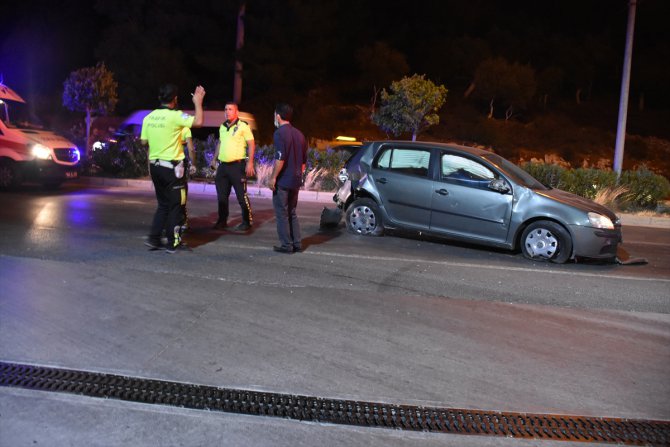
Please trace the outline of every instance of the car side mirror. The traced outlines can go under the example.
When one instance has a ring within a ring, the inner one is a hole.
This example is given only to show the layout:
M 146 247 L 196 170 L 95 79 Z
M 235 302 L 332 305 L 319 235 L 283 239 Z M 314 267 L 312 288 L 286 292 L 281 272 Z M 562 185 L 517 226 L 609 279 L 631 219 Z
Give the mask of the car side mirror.
M 511 189 L 508 183 L 503 179 L 498 178 L 500 179 L 495 179 L 491 181 L 488 185 L 489 189 L 496 191 L 502 194 L 506 194 L 510 192 L 512 190 Z

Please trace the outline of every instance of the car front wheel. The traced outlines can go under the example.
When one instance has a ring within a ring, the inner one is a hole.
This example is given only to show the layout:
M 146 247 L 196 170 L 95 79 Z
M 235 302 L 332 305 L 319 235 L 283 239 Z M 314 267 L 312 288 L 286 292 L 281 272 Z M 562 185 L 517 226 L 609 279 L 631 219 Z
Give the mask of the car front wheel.
M 19 176 L 14 162 L 10 160 L 0 160 L 0 189 L 8 189 L 17 186 L 20 182 Z
M 383 232 L 383 227 L 382 218 L 378 206 L 373 200 L 365 198 L 355 200 L 347 209 L 346 216 L 346 223 L 348 231 L 352 233 L 370 236 L 380 236 Z
M 568 232 L 560 225 L 554 222 L 548 221 L 539 221 L 531 224 L 524 230 L 521 239 L 521 250 L 524 256 L 529 259 L 544 261 L 548 260 L 555 263 L 565 263 L 570 257 L 572 250 L 572 241 Z

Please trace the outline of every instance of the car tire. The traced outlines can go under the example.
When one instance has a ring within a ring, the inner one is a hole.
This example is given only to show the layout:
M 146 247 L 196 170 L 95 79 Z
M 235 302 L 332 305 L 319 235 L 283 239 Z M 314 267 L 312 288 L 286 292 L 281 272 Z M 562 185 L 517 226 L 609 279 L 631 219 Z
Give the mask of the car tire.
M 15 164 L 12 160 L 5 159 L 0 161 L 0 189 L 9 189 L 18 186 L 20 183 L 19 173 Z
M 373 200 L 366 198 L 356 199 L 347 209 L 346 214 L 346 225 L 349 232 L 356 234 L 370 236 L 378 236 L 382 235 L 384 230 L 382 218 L 379 208 Z
M 559 224 L 551 221 L 538 221 L 529 225 L 523 232 L 521 238 L 521 250 L 524 256 L 528 259 L 543 261 L 549 261 L 560 264 L 564 263 L 569 259 L 572 252 L 572 240 L 567 230 Z

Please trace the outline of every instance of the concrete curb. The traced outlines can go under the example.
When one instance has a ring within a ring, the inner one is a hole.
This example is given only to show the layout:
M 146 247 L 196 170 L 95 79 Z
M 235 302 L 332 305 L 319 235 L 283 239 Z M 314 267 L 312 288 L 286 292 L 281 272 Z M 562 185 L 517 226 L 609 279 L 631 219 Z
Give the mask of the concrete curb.
M 153 185 L 149 178 L 136 179 L 122 179 L 99 177 L 80 177 L 77 182 L 88 186 L 125 187 L 153 190 Z M 639 226 L 668 229 L 670 229 L 670 217 L 636 215 L 632 214 L 618 214 L 621 220 L 622 225 Z M 301 190 L 300 195 L 300 200 L 334 205 L 333 199 L 334 192 L 311 191 Z M 209 195 L 216 195 L 215 185 L 211 183 L 199 181 L 189 181 L 189 193 Z M 261 198 L 270 199 L 272 196 L 272 191 L 264 187 L 260 187 L 255 184 L 250 184 L 248 188 L 248 193 L 251 198 Z
M 80 177 L 77 182 L 88 186 L 107 187 L 123 187 L 153 190 L 153 184 L 150 179 L 122 179 L 98 177 Z M 334 192 L 300 190 L 300 200 L 314 202 L 330 204 L 334 205 L 333 199 Z M 213 183 L 198 181 L 189 181 L 189 194 L 216 195 L 216 189 Z M 248 184 L 248 195 L 252 198 L 272 198 L 272 191 L 265 187 L 260 187 L 255 184 Z

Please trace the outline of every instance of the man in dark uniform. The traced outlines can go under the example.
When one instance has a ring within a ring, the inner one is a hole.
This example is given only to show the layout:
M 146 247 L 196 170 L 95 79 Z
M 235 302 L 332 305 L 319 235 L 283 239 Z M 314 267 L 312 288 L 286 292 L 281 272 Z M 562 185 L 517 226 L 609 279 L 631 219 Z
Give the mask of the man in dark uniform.
M 273 190 L 273 205 L 276 217 L 278 237 L 281 245 L 272 247 L 276 251 L 282 253 L 302 252 L 300 227 L 296 211 L 298 199 L 299 190 L 302 185 L 307 158 L 307 145 L 304 135 L 290 124 L 293 113 L 292 107 L 286 103 L 281 103 L 276 106 L 274 116 L 276 130 L 273 137 L 275 151 L 273 172 L 269 184 L 270 189 Z
M 143 121 L 141 135 L 142 143 L 149 146 L 149 166 L 158 204 L 148 238 L 145 244 L 153 250 L 164 248 L 169 254 L 185 247 L 181 242 L 181 229 L 182 215 L 181 206 L 185 203 L 186 197 L 184 186 L 184 153 L 182 145 L 182 132 L 184 128 L 201 127 L 204 119 L 202 104 L 205 93 L 203 86 L 198 86 L 192 95 L 195 109 L 195 117 L 177 110 L 178 91 L 175 85 L 168 84 L 161 87 L 159 91 L 159 99 L 161 106 L 147 115 Z M 169 241 L 165 248 L 161 243 L 161 236 L 164 230 Z
M 249 124 L 239 119 L 239 113 L 237 104 L 229 101 L 224 108 L 226 120 L 219 128 L 219 139 L 211 165 L 213 169 L 219 163 L 215 179 L 218 204 L 218 219 L 214 227 L 216 229 L 222 229 L 227 228 L 227 221 L 229 213 L 229 197 L 232 187 L 235 191 L 236 196 L 242 212 L 242 222 L 233 229 L 237 231 L 248 231 L 253 224 L 251 207 L 247 193 L 247 176 L 254 176 L 254 163 L 255 141 Z

